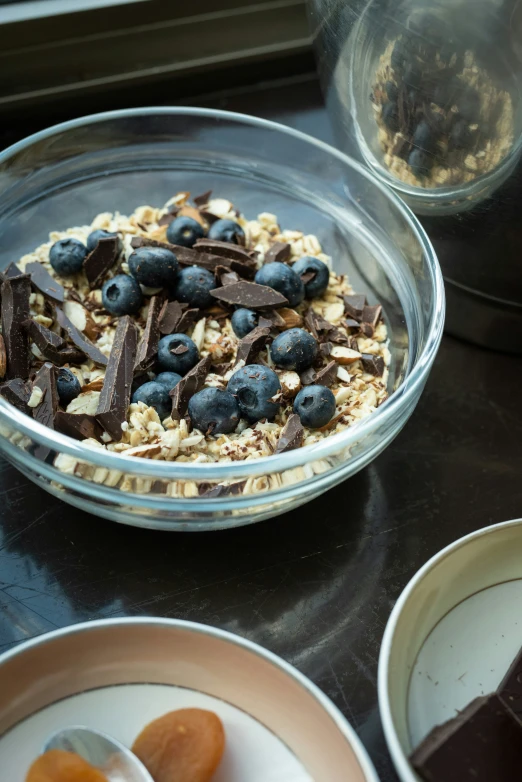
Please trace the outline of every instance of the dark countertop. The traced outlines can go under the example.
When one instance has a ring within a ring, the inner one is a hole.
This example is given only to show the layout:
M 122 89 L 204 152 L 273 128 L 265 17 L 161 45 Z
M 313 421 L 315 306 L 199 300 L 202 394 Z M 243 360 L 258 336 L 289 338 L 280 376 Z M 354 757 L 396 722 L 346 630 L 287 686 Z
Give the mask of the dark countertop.
M 80 621 L 108 616 L 149 615 L 184 618 L 221 627 L 259 643 L 288 660 L 321 687 L 352 722 L 368 749 L 383 782 L 396 780 L 380 726 L 376 689 L 377 666 L 381 637 L 394 602 L 417 569 L 443 546 L 480 527 L 519 516 L 522 505 L 522 482 L 520 478 L 520 444 L 522 437 L 519 396 L 522 379 L 520 358 L 491 352 L 445 337 L 421 401 L 404 430 L 384 453 L 361 473 L 304 507 L 271 521 L 231 531 L 201 534 L 169 534 L 123 527 L 71 508 L 34 486 L 4 460 L 0 462 L 1 589 L 0 652 L 46 631 Z M 330 131 L 316 83 L 305 78 L 289 83 L 199 102 L 270 117 L 331 141 Z

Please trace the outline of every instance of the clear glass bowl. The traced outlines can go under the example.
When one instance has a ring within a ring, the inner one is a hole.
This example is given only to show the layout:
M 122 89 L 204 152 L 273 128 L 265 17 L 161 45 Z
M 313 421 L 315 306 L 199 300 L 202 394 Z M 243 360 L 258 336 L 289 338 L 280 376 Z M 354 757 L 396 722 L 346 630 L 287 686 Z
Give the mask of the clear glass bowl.
M 0 399 L 0 447 L 3 455 L 38 485 L 75 506 L 104 517 L 131 525 L 174 530 L 203 530 L 239 526 L 283 513 L 317 496 L 364 467 L 380 453 L 401 430 L 416 405 L 439 347 L 444 319 L 444 291 L 439 267 L 429 240 L 408 208 L 373 176 L 342 153 L 295 130 L 249 116 L 196 108 L 150 108 L 99 114 L 55 126 L 14 145 L 0 155 L 0 269 L 48 239 L 49 231 L 87 222 L 102 211 L 128 213 L 141 204 L 161 205 L 178 190 L 208 191 L 230 199 L 250 218 L 265 210 L 277 214 L 281 225 L 315 234 L 338 272 L 347 273 L 354 288 L 382 304 L 391 342 L 390 398 L 362 422 L 313 446 L 270 457 L 241 462 L 192 465 L 127 457 L 95 448 L 48 429 Z M 198 496 L 210 486 L 231 481 L 246 482 L 243 493 L 211 498 Z M 59 453 L 67 472 L 53 466 Z

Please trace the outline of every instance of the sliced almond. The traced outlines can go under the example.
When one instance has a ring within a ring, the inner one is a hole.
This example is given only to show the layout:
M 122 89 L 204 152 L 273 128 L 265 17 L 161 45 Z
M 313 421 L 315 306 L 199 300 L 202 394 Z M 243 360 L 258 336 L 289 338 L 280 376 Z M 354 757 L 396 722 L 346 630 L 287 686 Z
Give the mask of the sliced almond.
M 351 378 L 351 376 L 345 368 L 341 366 L 338 366 L 337 372 L 337 376 L 340 381 L 343 382 L 350 382 Z
M 207 227 L 207 223 L 202 216 L 199 210 L 189 205 L 184 205 L 180 210 L 177 216 L 182 216 L 189 217 L 197 221 L 201 225 L 205 228 Z
M 349 387 L 340 387 L 333 392 L 335 397 L 336 405 L 337 406 L 341 405 L 349 399 L 353 393 L 353 390 Z
M 344 346 L 336 345 L 332 347 L 330 355 L 338 363 L 342 365 L 349 365 L 361 359 L 361 353 Z
M 6 373 L 7 361 L 4 337 L 0 334 L 0 378 L 4 378 Z
M 289 308 L 281 308 L 278 310 L 278 314 L 282 317 L 285 323 L 285 328 L 289 329 L 302 326 L 303 320 L 302 316 L 294 310 Z
M 74 325 L 90 339 L 96 340 L 100 332 L 100 328 L 95 322 L 90 312 L 79 302 L 69 300 L 64 303 L 63 308 L 65 314 Z
M 86 384 L 81 387 L 81 392 L 96 391 L 101 391 L 103 384 L 103 377 L 99 377 Z
M 285 371 L 279 375 L 283 396 L 293 398 L 297 394 L 301 387 L 301 381 L 297 372 L 291 371 Z
M 220 218 L 224 218 L 234 211 L 234 207 L 232 203 L 226 199 L 217 198 L 215 199 L 211 199 L 208 204 L 205 211 L 216 216 Z
M 161 452 L 161 444 L 145 444 L 128 449 L 123 452 L 125 456 L 132 456 L 140 458 L 151 458 Z
M 202 349 L 204 341 L 206 322 L 206 318 L 204 317 L 199 320 L 196 324 L 193 331 L 192 335 L 192 339 L 199 351 Z
M 166 233 L 167 229 L 167 225 L 162 225 L 147 233 L 148 237 L 158 241 L 167 242 L 167 237 Z

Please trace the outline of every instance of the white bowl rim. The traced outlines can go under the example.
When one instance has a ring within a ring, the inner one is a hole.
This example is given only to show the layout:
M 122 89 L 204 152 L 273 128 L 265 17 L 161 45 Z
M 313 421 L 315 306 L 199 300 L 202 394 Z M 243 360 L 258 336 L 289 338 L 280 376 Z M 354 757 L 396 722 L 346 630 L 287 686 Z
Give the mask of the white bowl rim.
M 236 112 L 186 106 L 168 107 L 160 106 L 111 111 L 88 115 L 51 126 L 19 141 L 0 152 L 0 164 L 32 145 L 56 134 L 94 123 L 115 119 L 161 114 L 178 116 L 183 114 L 232 121 L 279 132 L 312 145 L 337 158 L 368 180 L 387 197 L 408 223 L 427 258 L 433 288 L 434 312 L 421 355 L 399 388 L 371 415 L 356 425 L 305 448 L 243 462 L 186 465 L 175 462 L 162 462 L 126 456 L 90 446 L 57 432 L 30 418 L 0 397 L 0 419 L 37 442 L 52 449 L 109 469 L 173 480 L 197 480 L 241 478 L 259 474 L 263 471 L 276 472 L 293 469 L 309 461 L 322 459 L 361 440 L 395 414 L 397 407 L 406 408 L 419 387 L 423 385 L 441 341 L 444 326 L 445 298 L 442 274 L 434 249 L 426 233 L 413 213 L 394 191 L 358 162 L 331 146 L 309 135 L 279 123 Z
M 383 729 L 387 745 L 399 778 L 404 782 L 416 782 L 417 778 L 413 771 L 407 755 L 404 753 L 396 731 L 392 715 L 392 709 L 388 691 L 389 663 L 397 625 L 400 616 L 410 597 L 424 577 L 441 561 L 475 539 L 489 535 L 508 527 L 522 525 L 522 518 L 497 523 L 474 531 L 449 544 L 434 555 L 415 573 L 401 593 L 389 617 L 382 640 L 378 665 L 378 695 L 379 707 Z
M 267 661 L 295 681 L 300 687 L 308 692 L 331 718 L 352 749 L 367 782 L 380 782 L 367 751 L 353 728 L 341 712 L 322 690 L 296 668 L 282 658 L 258 644 L 228 631 L 200 623 L 178 619 L 147 617 L 124 617 L 111 619 L 99 619 L 67 626 L 41 635 L 21 643 L 0 655 L 0 666 L 26 651 L 45 644 L 50 640 L 83 633 L 95 629 L 114 626 L 124 626 L 149 625 L 162 627 L 179 628 L 194 633 L 211 636 L 235 645 Z

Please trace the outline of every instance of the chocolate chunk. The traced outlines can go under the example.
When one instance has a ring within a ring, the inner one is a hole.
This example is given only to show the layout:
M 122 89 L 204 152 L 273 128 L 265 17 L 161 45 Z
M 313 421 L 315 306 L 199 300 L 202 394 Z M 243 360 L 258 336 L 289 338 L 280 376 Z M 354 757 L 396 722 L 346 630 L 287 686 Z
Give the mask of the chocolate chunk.
M 378 356 L 371 354 L 363 354 L 361 359 L 364 371 L 375 376 L 379 377 L 383 375 L 385 367 L 384 359 L 380 356 Z
M 0 395 L 7 401 L 19 410 L 27 415 L 32 416 L 32 409 L 27 404 L 29 400 L 31 393 L 30 389 L 26 383 L 20 378 L 14 378 L 0 385 Z
M 49 428 L 54 429 L 54 418 L 59 406 L 58 394 L 56 385 L 57 373 L 56 369 L 51 363 L 47 362 L 37 371 L 33 383 L 33 388 L 37 387 L 41 389 L 43 393 L 41 401 L 33 410 L 33 417 L 38 421 Z
M 338 367 L 337 362 L 331 361 L 322 369 L 317 372 L 314 382 L 319 385 L 329 387 L 336 381 L 337 377 L 337 373 Z
M 171 349 L 169 352 L 175 355 L 181 355 L 187 352 L 188 352 L 188 346 L 181 344 L 176 347 Z
M 358 341 L 356 337 L 350 337 L 348 343 L 348 347 L 353 350 L 357 352 L 359 352 Z
M 348 329 L 355 329 L 359 330 L 360 325 L 359 322 L 352 318 L 347 318 L 343 320 L 343 325 Z
M 55 309 L 57 321 L 61 328 L 66 332 L 73 343 L 82 351 L 86 354 L 88 358 L 98 365 L 107 366 L 108 360 L 106 356 L 71 322 L 60 307 L 56 306 Z
M 58 366 L 62 366 L 67 363 L 80 364 L 86 360 L 86 355 L 81 351 L 68 345 L 66 341 L 56 334 L 33 319 L 28 319 L 22 323 L 30 338 L 36 345 L 44 357 Z
M 363 310 L 366 305 L 366 297 L 361 294 L 356 294 L 354 295 L 345 295 L 343 296 L 345 312 L 349 317 L 359 322 L 361 322 Z
M 1 286 L 2 314 L 1 312 L 2 332 L 5 343 L 7 363 L 6 379 L 20 378 L 24 380 L 28 378 L 30 370 L 30 359 L 29 342 L 27 334 L 22 324 L 29 316 L 30 278 L 27 274 L 6 279 Z
M 216 215 L 203 209 L 200 209 L 200 214 L 206 221 L 209 225 L 211 225 L 219 220 L 220 218 Z
M 196 308 L 192 309 L 188 309 L 184 311 L 181 318 L 178 323 L 176 328 L 176 332 L 181 333 L 185 333 L 190 326 L 197 321 L 200 315 L 200 310 Z
M 32 286 L 45 296 L 55 302 L 59 303 L 63 303 L 64 299 L 64 288 L 52 276 L 40 262 L 31 262 L 26 265 L 25 269 L 26 273 L 30 274 L 31 282 Z
M 310 385 L 315 383 L 316 372 L 313 367 L 309 367 L 309 368 L 303 371 L 300 375 L 302 385 Z
M 158 221 L 158 226 L 168 226 L 175 218 L 177 216 L 171 213 L 166 213 L 166 214 L 160 217 Z
M 151 366 L 158 349 L 158 345 L 160 337 L 160 329 L 159 316 L 163 306 L 163 297 L 157 295 L 151 297 L 149 304 L 147 319 L 141 340 L 138 347 L 135 366 L 135 370 L 140 371 L 145 371 Z
M 241 281 L 241 282 L 210 291 L 211 295 L 220 300 L 231 304 L 253 309 L 261 309 L 288 305 L 288 300 L 278 292 L 267 286 L 249 282 Z
M 222 497 L 241 494 L 246 484 L 246 480 L 242 481 L 238 481 L 227 485 L 221 484 L 200 486 L 199 496 L 206 499 L 211 498 Z
M 112 268 L 119 256 L 121 247 L 121 240 L 117 237 L 109 237 L 100 239 L 92 252 L 87 255 L 83 262 L 83 268 L 91 289 L 100 287 L 102 281 L 107 272 Z
M 382 314 L 382 309 L 381 305 L 376 305 L 374 306 L 365 306 L 363 309 L 361 319 L 361 332 L 368 337 L 372 337 L 379 320 Z
M 75 414 L 64 412 L 59 410 L 55 415 L 54 424 L 55 429 L 75 439 L 81 440 L 83 439 L 92 438 L 102 442 L 103 428 L 97 420 L 96 416 L 87 414 Z
M 268 311 L 263 311 L 260 315 L 258 323 L 259 327 L 268 327 L 275 328 L 279 330 L 286 330 L 287 326 L 286 322 L 279 312 L 276 310 L 266 310 Z
M 216 267 L 216 274 L 222 286 L 227 285 L 233 284 L 240 281 L 240 277 L 237 273 L 230 270 L 225 267 Z
M 176 301 L 170 302 L 165 301 L 162 306 L 159 316 L 159 330 L 162 335 L 166 335 L 174 333 L 177 331 L 177 326 L 183 314 L 183 305 Z
M 236 365 L 240 360 L 244 360 L 245 365 L 255 363 L 260 351 L 266 346 L 270 333 L 270 328 L 264 328 L 258 326 L 241 339 L 238 346 L 236 357 Z
M 200 195 L 193 197 L 194 204 L 198 207 L 208 204 L 209 201 L 212 194 L 212 190 L 209 190 L 204 193 Z
M 289 417 L 281 432 L 276 446 L 275 453 L 283 453 L 301 447 L 303 439 L 304 431 L 298 414 L 292 413 Z
M 233 260 L 237 260 L 252 266 L 256 267 L 255 261 L 252 257 L 250 252 L 234 243 L 231 243 L 218 240 L 212 240 L 205 238 L 201 238 L 195 242 L 194 249 L 199 252 L 201 251 Z
M 211 371 L 216 375 L 223 376 L 234 366 L 234 362 L 230 361 L 231 362 L 225 362 L 213 365 L 212 364 Z
M 137 327 L 128 315 L 119 320 L 115 335 L 99 400 L 96 417 L 99 422 L 115 441 L 121 440 L 122 434 L 121 424 L 125 421 L 130 401 L 134 365 L 137 343 Z
M 330 355 L 332 348 L 333 347 L 331 342 L 324 342 L 319 345 L 319 350 L 322 355 L 326 357 Z
M 193 369 L 189 371 L 175 387 L 171 390 L 170 395 L 172 399 L 172 411 L 171 416 L 173 420 L 181 420 L 187 411 L 190 398 L 202 388 L 207 375 L 209 373 L 212 361 L 212 357 L 208 356 L 199 361 Z
M 1 273 L 0 278 L 3 280 L 12 279 L 24 275 L 24 271 L 23 273 L 14 262 L 11 262 L 5 270 Z
M 256 270 L 256 265 L 249 256 L 248 263 L 235 259 L 210 254 L 197 249 L 184 247 L 143 237 L 132 237 L 131 246 L 135 248 L 146 246 L 162 247 L 168 249 L 176 255 L 178 261 L 181 265 L 190 266 L 197 265 L 214 272 L 218 266 L 225 266 L 238 273 L 240 277 L 251 279 L 255 276 Z
M 265 254 L 264 262 L 265 264 L 273 262 L 285 262 L 290 259 L 291 251 L 291 247 L 290 243 L 276 242 L 271 245 Z
M 518 717 L 522 719 L 522 648 L 516 657 L 513 661 L 509 669 L 498 688 L 497 692 L 499 696 L 504 702 Z
M 455 717 L 442 725 L 436 726 L 413 753 L 410 758 L 411 763 L 423 779 L 434 782 L 511 782 L 519 778 L 522 761 L 522 723 L 498 696 L 496 694 L 477 698 Z
M 307 312 L 304 318 L 305 325 L 315 338 L 320 342 L 332 342 L 338 344 L 346 344 L 348 341 L 347 336 L 331 323 L 310 308 Z

